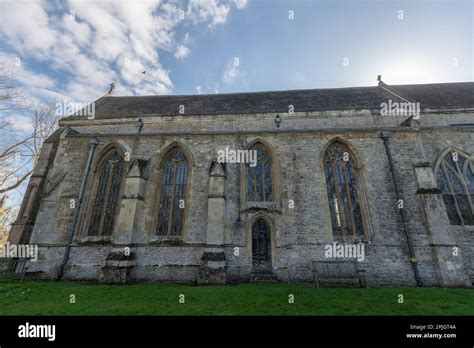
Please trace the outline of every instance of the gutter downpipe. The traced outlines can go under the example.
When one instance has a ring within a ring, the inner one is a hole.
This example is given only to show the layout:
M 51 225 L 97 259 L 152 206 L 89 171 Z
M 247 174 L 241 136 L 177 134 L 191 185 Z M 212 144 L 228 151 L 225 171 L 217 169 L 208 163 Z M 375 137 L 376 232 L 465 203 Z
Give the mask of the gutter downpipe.
M 58 273 L 57 280 L 61 280 L 64 272 L 65 265 L 67 264 L 69 257 L 72 242 L 74 237 L 79 216 L 79 212 L 81 207 L 82 202 L 86 183 L 88 179 L 89 174 L 92 160 L 95 149 L 99 142 L 97 138 L 93 137 L 90 141 L 90 148 L 85 170 L 79 193 L 77 206 L 69 239 L 63 259 Z
M 417 264 L 417 260 L 415 254 L 411 237 L 407 224 L 407 219 L 405 211 L 403 207 L 399 209 L 402 222 L 403 228 L 404 233 L 406 238 L 410 256 L 410 261 L 412 265 L 415 279 L 417 286 L 423 286 L 420 276 Z M 381 134 L 388 159 L 390 172 L 394 185 L 397 202 L 401 200 L 403 201 L 401 197 L 395 173 L 394 166 L 389 144 L 389 132 L 384 131 Z

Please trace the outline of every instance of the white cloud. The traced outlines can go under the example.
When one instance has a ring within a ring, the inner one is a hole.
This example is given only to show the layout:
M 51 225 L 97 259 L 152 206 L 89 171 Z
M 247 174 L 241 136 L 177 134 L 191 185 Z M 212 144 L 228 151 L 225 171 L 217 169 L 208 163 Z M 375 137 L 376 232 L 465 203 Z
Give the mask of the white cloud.
M 22 69 L 19 73 L 15 75 L 15 79 L 20 82 L 25 86 L 43 88 L 54 88 L 56 84 L 56 81 L 48 76 L 43 74 L 39 74 L 34 72 L 30 70 Z
M 3 74 L 7 74 L 13 80 L 20 82 L 23 86 L 36 87 L 47 88 L 51 88 L 55 86 L 56 82 L 55 80 L 46 75 L 41 73 L 37 73 L 27 68 L 24 63 L 20 58 L 13 55 L 2 52 L 0 52 L 0 61 L 2 72 Z
M 245 8 L 248 2 L 248 0 L 234 0 L 234 2 L 236 6 L 238 9 L 242 9 Z
M 186 46 L 182 45 L 178 45 L 177 49 L 176 50 L 174 55 L 177 59 L 181 60 L 185 58 L 190 52 L 190 51 Z
M 47 96 L 54 98 L 66 96 L 77 102 L 85 102 L 98 98 L 107 92 L 109 83 L 114 82 L 116 86 L 115 94 L 170 94 L 174 88 L 168 71 L 161 63 L 159 51 L 164 50 L 173 53 L 176 59 L 183 59 L 190 54 L 190 34 L 186 32 L 181 42 L 177 42 L 176 37 L 178 26 L 187 25 L 206 25 L 210 27 L 225 23 L 230 11 L 230 5 L 216 0 L 191 0 L 186 4 L 177 1 L 165 2 L 158 0 L 135 1 L 132 6 L 128 1 L 92 1 L 68 0 L 64 2 L 32 1 L 17 1 L 1 2 L 2 22 L 0 29 L 0 38 L 7 48 L 29 63 L 30 70 L 23 69 L 18 73 L 17 80 L 27 88 L 29 92 L 39 98 Z M 225 74 L 225 81 L 230 81 L 235 78 L 236 71 L 231 70 Z M 45 65 L 49 68 L 34 71 L 35 63 Z M 234 1 L 237 8 L 245 7 L 246 1 Z M 185 15 L 183 20 L 177 15 L 181 9 Z
M 6 122 L 11 126 L 11 130 L 14 132 L 23 133 L 23 132 L 27 133 L 31 133 L 32 132 L 34 128 L 33 124 L 32 119 L 26 116 L 15 114 L 16 115 L 11 115 L 4 117 L 5 122 Z
M 69 34 L 74 38 L 79 45 L 83 45 L 87 44 L 90 40 L 91 35 L 91 31 L 90 27 L 87 23 L 83 22 L 78 22 L 75 17 L 73 17 L 69 14 L 65 14 L 62 18 L 62 26 L 67 32 Z
M 196 86 L 196 93 L 198 94 L 202 94 L 202 91 L 201 86 Z
M 226 22 L 228 15 L 230 11 L 230 6 L 226 4 L 220 4 L 218 0 L 190 0 L 188 6 L 187 17 L 189 18 L 196 24 L 205 22 L 209 22 L 209 26 L 214 26 L 218 24 L 222 24 Z
M 49 27 L 49 16 L 43 8 L 41 2 L 27 1 L 18 0 L 20 1 L 9 1 L 1 3 L 1 11 L 3 12 L 1 29 L 10 42 L 14 42 L 14 47 L 21 53 L 30 51 L 34 51 L 39 56 L 44 57 L 48 50 L 55 44 L 57 37 L 57 32 Z
M 184 45 L 188 45 L 189 44 L 191 37 L 190 39 L 190 34 L 188 33 L 186 33 L 184 37 L 183 43 Z
M 230 84 L 235 81 L 238 76 L 239 72 L 239 62 L 238 58 L 233 58 L 227 65 L 226 69 L 224 71 L 222 79 L 224 83 L 229 84 Z
M 16 87 L 20 94 L 18 100 L 22 105 L 26 107 L 30 105 L 38 104 L 42 101 L 48 102 L 59 98 L 66 99 L 65 95 L 54 91 L 57 85 L 56 80 L 45 74 L 33 71 L 29 66 L 15 55 L 2 52 L 0 52 L 0 66 L 1 74 L 9 77 L 11 85 Z

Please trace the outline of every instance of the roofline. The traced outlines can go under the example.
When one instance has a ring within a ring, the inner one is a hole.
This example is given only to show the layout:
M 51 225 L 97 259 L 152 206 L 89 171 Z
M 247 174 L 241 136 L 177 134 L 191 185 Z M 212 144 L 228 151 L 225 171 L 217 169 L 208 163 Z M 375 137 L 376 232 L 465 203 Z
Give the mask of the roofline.
M 399 88 L 405 88 L 411 86 L 422 86 L 431 87 L 436 86 L 463 85 L 474 86 L 474 81 L 454 82 L 440 82 L 428 84 L 410 84 L 388 85 L 382 81 L 380 76 L 378 85 L 364 86 L 343 87 L 329 88 L 319 88 L 297 89 L 262 91 L 248 92 L 226 93 L 202 94 L 183 94 L 179 95 L 169 94 L 164 95 L 122 96 L 104 95 L 90 103 L 87 105 L 98 104 L 102 102 L 107 103 L 107 98 L 144 100 L 142 99 L 164 99 L 197 98 L 202 99 L 220 97 L 241 97 L 261 95 L 271 95 L 277 98 L 279 94 L 288 93 L 292 94 L 305 93 L 319 91 L 343 91 L 350 90 L 362 92 L 365 90 L 374 90 L 379 89 L 405 102 L 410 102 L 406 98 L 400 95 L 397 90 Z M 60 122 L 68 119 L 81 117 L 80 112 L 82 109 L 73 114 L 62 117 Z M 339 111 L 336 109 L 332 109 L 324 111 Z M 120 117 L 112 117 L 112 119 L 119 118 L 125 118 L 122 116 Z M 441 108 L 437 109 L 431 109 L 434 110 L 444 110 Z M 341 111 L 350 109 L 339 109 Z M 466 109 L 465 107 L 458 110 Z
M 151 95 L 130 95 L 126 96 L 122 95 L 118 96 L 106 96 L 99 98 L 119 98 L 142 97 L 154 97 L 152 98 L 161 97 L 179 97 L 202 96 L 231 95 L 238 95 L 261 94 L 275 93 L 286 92 L 300 92 L 304 91 L 325 90 L 338 90 L 360 88 L 374 88 L 378 86 L 371 85 L 369 86 L 356 86 L 348 87 L 326 88 L 314 88 L 298 89 L 276 90 L 266 90 L 260 91 L 240 92 L 212 93 L 202 94 L 173 94 Z
M 179 97 L 202 96 L 229 95 L 238 95 L 261 94 L 275 93 L 286 92 L 299 92 L 321 90 L 343 90 L 347 89 L 368 88 L 374 88 L 381 87 L 378 85 L 367 85 L 365 86 L 335 87 L 313 88 L 295 89 L 273 90 L 254 91 L 244 92 L 235 92 L 217 93 L 195 94 L 173 94 L 151 95 L 110 95 L 112 96 L 105 95 L 97 99 L 98 100 L 104 98 L 124 98 L 137 97 L 144 98 L 151 97 L 155 98 L 160 97 Z M 467 84 L 471 83 L 474 84 L 474 81 L 461 81 L 457 82 L 444 82 L 430 83 L 408 84 L 389 85 L 385 83 L 383 85 L 390 87 L 413 86 L 432 86 L 436 85 L 459 84 Z

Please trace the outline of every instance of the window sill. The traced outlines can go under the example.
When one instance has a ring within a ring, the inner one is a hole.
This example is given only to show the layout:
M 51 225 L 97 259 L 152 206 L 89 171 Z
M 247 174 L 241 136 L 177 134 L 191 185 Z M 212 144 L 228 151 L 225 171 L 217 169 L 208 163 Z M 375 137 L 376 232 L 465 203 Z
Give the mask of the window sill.
M 163 236 L 154 236 L 149 239 L 149 244 L 168 246 L 179 245 L 183 245 L 184 243 L 181 236 L 177 237 Z

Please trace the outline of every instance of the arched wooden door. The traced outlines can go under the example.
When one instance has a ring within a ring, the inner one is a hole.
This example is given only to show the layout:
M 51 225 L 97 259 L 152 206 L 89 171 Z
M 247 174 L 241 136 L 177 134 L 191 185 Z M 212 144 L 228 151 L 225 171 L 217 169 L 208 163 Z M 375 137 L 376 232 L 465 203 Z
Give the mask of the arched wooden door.
M 262 218 L 258 218 L 252 225 L 252 261 L 253 271 L 271 271 L 271 239 L 270 228 L 266 220 Z

